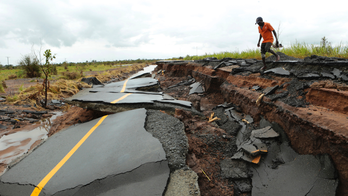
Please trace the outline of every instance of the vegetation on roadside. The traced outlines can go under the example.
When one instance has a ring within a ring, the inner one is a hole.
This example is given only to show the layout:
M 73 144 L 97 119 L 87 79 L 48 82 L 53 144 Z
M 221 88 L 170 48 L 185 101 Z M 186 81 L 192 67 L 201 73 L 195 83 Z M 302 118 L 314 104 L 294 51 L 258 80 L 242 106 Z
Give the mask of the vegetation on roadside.
M 27 55 L 23 57 L 19 63 L 19 64 L 22 68 L 26 77 L 29 78 L 39 77 L 41 76 L 40 63 L 38 59 L 30 55 Z M 21 75 L 22 74 L 18 74 L 17 77 L 20 77 Z M 21 70 L 20 70 L 17 72 L 15 73 L 20 73 Z
M 47 94 L 47 99 L 49 100 L 65 98 L 69 97 L 77 93 L 80 89 L 92 87 L 86 83 L 81 82 L 82 77 L 78 79 L 69 80 L 63 79 L 59 79 L 51 83 L 48 89 Z M 39 100 L 45 99 L 43 93 L 44 87 L 41 83 L 35 83 L 37 84 L 25 89 L 21 87 L 19 94 L 11 96 L 6 97 L 6 101 L 10 104 L 28 104 L 32 105 L 36 102 L 37 107 L 40 108 L 40 104 L 38 104 Z M 140 64 L 135 64 L 130 66 L 118 67 L 117 69 L 109 70 L 99 73 L 92 75 L 84 76 L 87 77 L 95 77 L 102 82 L 108 81 L 114 78 L 118 78 L 122 79 L 123 74 L 128 73 L 132 73 L 140 69 L 144 68 L 147 64 L 144 63 Z
M 348 58 L 348 46 L 344 46 L 341 42 L 338 46 L 332 46 L 330 42 L 328 42 L 327 38 L 323 37 L 319 45 L 303 43 L 296 42 L 287 47 L 280 48 L 276 49 L 272 48 L 275 52 L 281 52 L 289 56 L 300 58 L 304 58 L 313 55 L 332 57 Z M 218 59 L 229 58 L 257 59 L 261 59 L 260 48 L 251 49 L 239 52 L 240 51 L 230 52 L 224 52 L 209 54 L 198 56 L 191 56 L 187 55 L 183 60 L 201 60 L 210 57 L 214 57 Z M 266 57 L 271 56 L 271 54 L 267 52 Z

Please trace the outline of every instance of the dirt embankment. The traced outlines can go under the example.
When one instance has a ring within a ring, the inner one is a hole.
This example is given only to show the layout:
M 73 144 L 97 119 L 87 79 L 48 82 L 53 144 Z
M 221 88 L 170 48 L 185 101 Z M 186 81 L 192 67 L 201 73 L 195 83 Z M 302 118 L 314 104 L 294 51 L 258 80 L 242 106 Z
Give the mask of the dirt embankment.
M 180 62 L 158 62 L 157 71 L 165 69 L 165 74 L 158 78 L 165 92 L 176 98 L 190 100 L 194 95 L 188 95 L 189 87 L 184 85 L 178 89 L 165 88 L 186 79 L 189 75 L 201 82 L 206 91 L 193 100 L 199 100 L 199 108 L 208 114 L 215 105 L 226 103 L 233 103 L 241 112 L 251 115 L 257 123 L 263 117 L 269 121 L 278 123 L 286 133 L 290 140 L 292 148 L 301 154 L 329 154 L 338 172 L 339 180 L 337 195 L 348 195 L 348 156 L 346 152 L 348 140 L 348 114 L 347 110 L 348 98 L 348 88 L 346 79 L 348 66 L 348 62 L 338 61 L 316 62 L 314 58 L 309 62 L 299 61 L 295 63 L 289 62 L 269 63 L 269 69 L 281 68 L 289 72 L 285 74 L 276 72 L 261 73 L 257 70 L 262 66 L 259 62 L 255 61 L 246 65 L 242 63 L 233 64 L 234 59 L 228 59 L 223 67 L 219 66 L 224 61 Z M 209 141 L 198 142 L 197 136 L 201 131 L 200 125 L 196 125 L 187 130 L 198 130 L 195 136 L 189 136 L 190 148 L 196 156 L 188 157 L 188 160 L 194 160 L 204 162 L 208 160 L 214 161 L 223 159 L 219 153 L 209 153 L 215 157 L 205 158 L 210 148 Z M 222 194 L 224 190 L 222 180 L 218 183 L 209 182 L 210 190 L 218 185 Z M 226 141 L 220 136 L 224 132 L 215 133 L 215 142 Z M 191 117 L 189 121 L 181 117 L 187 127 L 196 123 Z M 207 128 L 204 134 L 210 134 Z M 200 178 L 200 185 L 204 184 Z M 283 54 L 282 59 L 287 57 Z M 201 190 L 202 194 L 206 191 Z M 257 102 L 260 97 L 261 101 Z M 225 144 L 221 146 L 229 146 Z

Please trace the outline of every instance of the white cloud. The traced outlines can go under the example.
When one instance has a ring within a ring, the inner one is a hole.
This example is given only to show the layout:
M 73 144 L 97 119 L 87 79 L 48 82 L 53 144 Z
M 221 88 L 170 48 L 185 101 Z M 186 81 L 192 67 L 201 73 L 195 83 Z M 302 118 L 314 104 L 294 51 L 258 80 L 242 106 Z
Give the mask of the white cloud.
M 293 1 L 257 0 L 233 1 L 216 0 L 211 2 L 191 0 L 166 1 L 152 0 L 143 1 L 139 0 L 120 0 L 116 1 L 100 0 L 80 0 L 48 1 L 40 0 L 26 1 L 22 0 L 17 1 L 3 0 L 0 5 L 0 61 L 5 64 L 9 55 L 12 64 L 16 64 L 23 54 L 30 53 L 33 43 L 38 47 L 43 42 L 43 48 L 51 48 L 53 53 L 57 53 L 57 63 L 65 60 L 72 61 L 129 59 L 144 58 L 165 58 L 228 51 L 255 49 L 259 34 L 254 20 L 259 16 L 263 16 L 264 20 L 271 23 L 276 30 L 281 23 L 281 32 L 280 41 L 286 43 L 303 42 L 317 44 L 324 35 L 332 44 L 347 43 L 348 22 L 346 19 L 348 14 L 340 1 L 334 0 L 324 4 L 318 1 Z

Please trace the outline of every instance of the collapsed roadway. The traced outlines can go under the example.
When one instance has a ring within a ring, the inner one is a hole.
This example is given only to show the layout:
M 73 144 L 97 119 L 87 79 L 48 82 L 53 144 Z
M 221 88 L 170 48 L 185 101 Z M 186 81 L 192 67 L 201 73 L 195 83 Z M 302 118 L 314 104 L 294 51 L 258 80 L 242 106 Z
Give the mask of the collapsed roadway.
M 107 117 L 108 121 L 98 133 L 101 140 L 91 139 L 89 148 L 83 154 L 91 153 L 95 158 L 86 157 L 84 162 L 75 158 L 71 158 L 77 165 L 68 162 L 66 167 L 71 169 L 57 174 L 42 192 L 48 195 L 112 195 L 117 194 L 170 195 L 348 195 L 347 140 L 348 106 L 347 79 L 348 61 L 337 58 L 329 58 L 314 56 L 303 59 L 297 59 L 280 53 L 281 61 L 273 64 L 272 57 L 268 58 L 269 69 L 262 73 L 258 72 L 263 63 L 254 59 L 217 59 L 211 58 L 200 61 L 159 61 L 151 79 L 146 71 L 133 76 L 125 81 L 95 86 L 91 89 L 86 89 L 65 101 L 87 109 L 113 113 Z M 35 179 L 17 179 L 25 169 L 25 162 L 31 162 L 32 167 L 42 154 L 49 154 L 47 150 L 49 143 L 54 143 L 54 138 L 72 138 L 75 133 L 82 134 L 100 118 L 78 126 L 69 128 L 55 134 L 36 150 L 0 177 L 0 195 L 12 195 L 11 190 L 32 191 L 45 174 L 35 174 Z M 82 177 L 74 178 L 74 183 L 60 183 L 54 179 L 66 181 L 66 176 L 77 176 L 71 172 L 74 167 L 81 167 Z M 106 157 L 102 156 L 104 150 L 93 152 L 105 143 Z M 107 171 L 100 167 L 99 163 L 109 161 Z M 89 162 L 96 171 L 87 173 Z M 50 148 L 60 151 L 62 147 L 57 144 Z M 64 154 L 71 146 L 73 142 L 60 154 Z M 106 145 L 111 142 L 112 146 Z

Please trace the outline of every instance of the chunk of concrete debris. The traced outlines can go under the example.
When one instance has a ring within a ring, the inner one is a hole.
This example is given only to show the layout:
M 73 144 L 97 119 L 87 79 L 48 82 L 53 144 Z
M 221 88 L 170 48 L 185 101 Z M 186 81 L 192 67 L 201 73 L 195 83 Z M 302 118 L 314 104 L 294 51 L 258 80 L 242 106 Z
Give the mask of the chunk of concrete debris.
M 248 153 L 241 152 L 237 152 L 237 153 L 233 155 L 231 159 L 240 159 L 251 163 L 258 164 L 260 162 L 261 156 L 262 155 L 255 156 L 257 157 L 251 157 L 253 156 L 246 154 Z
M 336 68 L 334 68 L 333 71 L 330 72 L 332 73 L 337 77 L 335 78 L 339 78 L 341 74 L 342 71 Z
M 250 123 L 253 123 L 254 122 L 253 118 L 249 115 L 246 115 L 244 119 Z
M 21 112 L 27 113 L 34 114 L 38 115 L 47 114 L 47 111 L 36 111 L 28 110 L 24 110 Z
M 296 76 L 301 79 L 311 79 L 320 78 L 320 75 L 315 73 L 307 73 L 303 74 Z
M 263 90 L 265 91 L 263 91 L 265 95 L 266 96 L 274 93 L 279 87 L 277 84 L 276 86 L 271 87 L 267 87 L 267 88 Z
M 204 91 L 202 83 L 198 82 L 197 82 L 195 83 L 194 83 L 190 85 L 191 89 L 190 90 L 189 95 L 196 93 L 199 94 L 199 93 L 203 93 Z
M 167 196 L 188 195 L 193 196 L 197 196 L 201 195 L 198 183 L 198 175 L 193 171 L 189 168 L 185 168 L 177 170 L 170 174 L 170 180 L 166 191 L 164 195 Z
M 261 89 L 261 87 L 257 86 L 253 86 L 251 90 L 255 90 L 256 91 Z
M 258 139 L 253 138 L 248 141 L 242 144 L 241 147 L 244 151 L 245 152 L 254 157 L 260 155 L 262 153 L 266 153 L 267 151 L 267 147 L 262 141 Z
M 234 108 L 227 108 L 229 109 L 225 109 L 226 114 L 229 118 L 229 119 L 233 120 L 232 119 L 238 120 L 236 121 L 240 121 L 244 118 L 242 118 L 242 114 L 237 112 L 237 111 L 234 110 Z
M 287 70 L 286 70 L 282 67 L 279 67 L 275 68 L 268 70 L 264 72 L 265 74 L 268 73 L 274 73 L 276 75 L 286 76 L 290 76 L 290 72 Z
M 332 74 L 324 72 L 322 72 L 321 75 L 321 77 L 326 78 L 335 79 L 335 76 Z
M 258 138 L 274 138 L 279 136 L 279 134 L 273 130 L 271 126 L 267 126 L 267 127 L 261 129 L 255 130 L 252 131 L 251 136 L 251 137 Z

